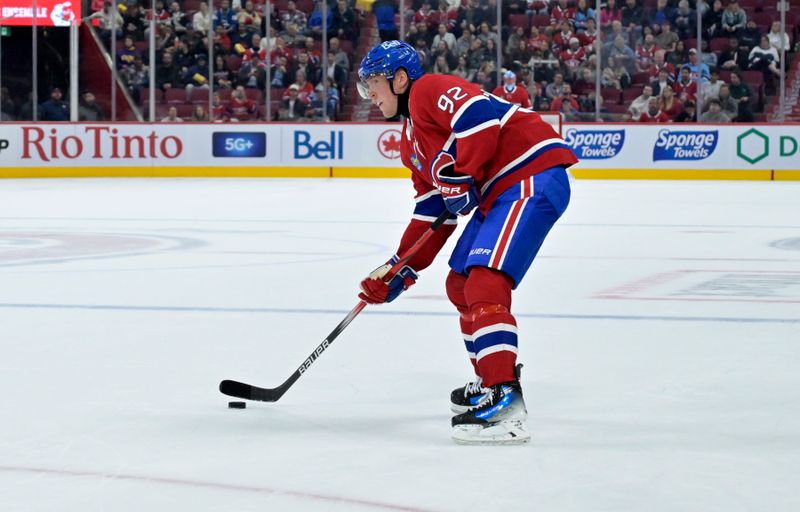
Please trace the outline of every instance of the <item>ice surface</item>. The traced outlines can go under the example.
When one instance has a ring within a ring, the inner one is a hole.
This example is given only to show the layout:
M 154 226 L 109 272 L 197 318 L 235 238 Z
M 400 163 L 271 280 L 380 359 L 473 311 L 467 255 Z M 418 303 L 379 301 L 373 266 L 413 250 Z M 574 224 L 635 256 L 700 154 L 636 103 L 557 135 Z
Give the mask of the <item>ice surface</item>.
M 791 511 L 800 507 L 800 183 L 575 182 L 571 205 L 513 299 L 521 334 L 520 352 L 533 443 L 523 447 L 463 447 L 450 441 L 448 393 L 470 377 L 456 318 L 444 295 L 445 253 L 415 287 L 392 305 L 367 309 L 279 402 L 230 411 L 216 385 L 225 377 L 270 387 L 280 384 L 355 304 L 357 281 L 391 255 L 412 208 L 410 184 L 403 180 L 43 180 L 0 183 L 0 511 L 382 511 Z

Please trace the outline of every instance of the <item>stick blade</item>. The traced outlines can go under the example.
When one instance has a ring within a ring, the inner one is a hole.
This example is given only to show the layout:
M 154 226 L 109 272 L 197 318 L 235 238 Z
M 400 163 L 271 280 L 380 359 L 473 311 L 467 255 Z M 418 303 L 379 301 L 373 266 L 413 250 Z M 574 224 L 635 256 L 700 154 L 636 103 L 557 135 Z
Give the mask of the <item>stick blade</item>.
M 220 392 L 228 396 L 257 401 L 274 402 L 278 400 L 283 394 L 284 390 L 280 388 L 274 389 L 267 389 L 254 386 L 241 382 L 230 380 L 223 380 L 219 386 Z

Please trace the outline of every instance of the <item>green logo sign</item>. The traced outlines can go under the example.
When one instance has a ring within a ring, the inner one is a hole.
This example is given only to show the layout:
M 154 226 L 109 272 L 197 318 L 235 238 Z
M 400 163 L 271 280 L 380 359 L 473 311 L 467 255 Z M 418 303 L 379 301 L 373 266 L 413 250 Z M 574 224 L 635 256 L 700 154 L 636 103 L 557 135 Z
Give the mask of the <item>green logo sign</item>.
M 737 156 L 751 164 L 755 164 L 770 155 L 770 138 L 764 133 L 752 127 L 737 137 Z M 800 153 L 800 144 L 797 138 L 786 135 L 777 136 L 778 144 L 778 153 L 780 157 L 790 157 Z
M 751 164 L 755 164 L 769 155 L 769 137 L 755 128 L 752 128 L 737 137 L 737 155 L 744 160 Z

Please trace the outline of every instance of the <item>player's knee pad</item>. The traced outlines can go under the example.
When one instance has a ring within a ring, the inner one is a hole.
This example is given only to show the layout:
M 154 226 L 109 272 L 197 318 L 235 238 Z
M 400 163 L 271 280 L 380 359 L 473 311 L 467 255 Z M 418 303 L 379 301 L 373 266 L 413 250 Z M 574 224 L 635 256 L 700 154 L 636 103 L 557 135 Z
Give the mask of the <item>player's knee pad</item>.
M 464 288 L 467 280 L 467 277 L 452 270 L 451 269 L 446 279 L 446 291 L 448 298 L 457 309 L 462 316 L 466 315 L 468 312 L 468 306 L 464 292 Z
M 504 307 L 506 312 L 510 311 L 511 303 L 511 293 L 513 284 L 513 280 L 503 272 L 483 267 L 472 267 L 464 287 L 464 292 L 468 306 L 471 311 L 481 307 L 500 306 Z

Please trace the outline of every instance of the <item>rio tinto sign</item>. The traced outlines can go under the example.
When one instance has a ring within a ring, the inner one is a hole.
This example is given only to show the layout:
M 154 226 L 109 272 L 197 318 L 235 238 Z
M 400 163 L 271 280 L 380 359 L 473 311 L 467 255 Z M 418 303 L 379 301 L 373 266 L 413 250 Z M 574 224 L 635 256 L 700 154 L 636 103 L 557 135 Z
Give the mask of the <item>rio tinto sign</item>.
M 37 0 L 36 5 L 36 26 L 60 26 L 67 27 L 76 20 L 81 20 L 81 0 Z M 6 25 L 29 26 L 33 25 L 34 12 L 32 0 L 1 0 L 0 5 L 0 25 Z

